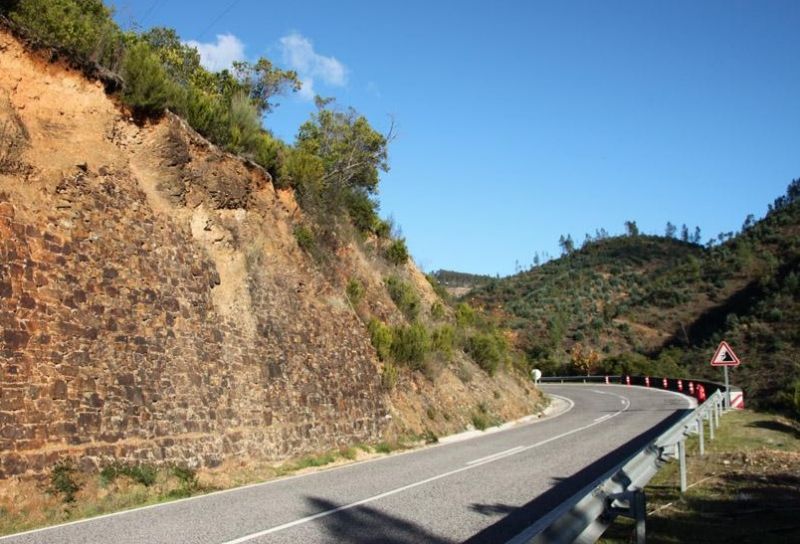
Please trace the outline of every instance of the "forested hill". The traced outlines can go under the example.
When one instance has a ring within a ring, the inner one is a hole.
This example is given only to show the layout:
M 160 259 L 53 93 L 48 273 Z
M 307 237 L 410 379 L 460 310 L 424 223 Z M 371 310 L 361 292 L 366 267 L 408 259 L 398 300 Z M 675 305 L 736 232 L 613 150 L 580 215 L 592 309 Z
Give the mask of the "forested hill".
M 667 227 L 671 236 L 651 236 L 629 231 L 629 235 L 592 239 L 575 251 L 568 243 L 563 257 L 513 276 L 492 281 L 468 295 L 468 300 L 497 314 L 514 333 L 515 342 L 547 373 L 634 372 L 720 377 L 720 371 L 707 364 L 719 340 L 727 339 L 745 363 L 733 372 L 733 378 L 759 406 L 796 410 L 800 399 L 800 198 L 800 179 L 790 183 L 787 193 L 776 200 L 765 218 L 757 222 L 748 216 L 739 234 L 721 234 L 716 242 L 701 246 L 686 235 L 675 238 L 676 229 Z

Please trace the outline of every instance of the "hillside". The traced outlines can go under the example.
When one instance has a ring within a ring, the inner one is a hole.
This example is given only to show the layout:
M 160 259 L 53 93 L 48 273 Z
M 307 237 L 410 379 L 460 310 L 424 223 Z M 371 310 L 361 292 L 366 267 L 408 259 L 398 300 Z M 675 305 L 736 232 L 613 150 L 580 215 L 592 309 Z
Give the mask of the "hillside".
M 35 53 L 7 29 L 0 29 L 0 428 L 0 476 L 43 474 L 64 458 L 74 459 L 82 470 L 94 470 L 116 460 L 214 467 L 230 459 L 276 460 L 357 443 L 454 432 L 470 425 L 477 413 L 504 420 L 530 414 L 540 397 L 504 352 L 491 368 L 471 346 L 485 334 L 483 320 L 460 321 L 413 263 L 388 234 L 359 233 L 347 217 L 314 212 L 295 187 L 281 187 L 266 168 L 211 143 L 179 117 L 169 112 L 145 116 L 121 103 L 114 87 L 85 76 L 86 60 L 77 63 L 61 50 L 38 46 Z
M 764 219 L 757 222 L 748 217 L 741 233 L 720 236 L 717 243 L 703 246 L 669 237 L 638 235 L 596 239 L 560 258 L 508 278 L 493 281 L 468 295 L 467 300 L 499 316 L 514 332 L 515 342 L 529 354 L 532 363 L 551 373 L 576 372 L 641 372 L 692 375 L 720 379 L 720 371 L 707 366 L 716 344 L 723 338 L 730 341 L 745 364 L 732 372 L 732 379 L 744 389 L 757 406 L 794 410 L 800 382 L 800 304 L 800 181 L 793 181 L 786 195 L 777 199 Z
M 431 275 L 446 291 L 451 296 L 456 297 L 460 297 L 465 295 L 475 288 L 486 284 L 493 280 L 492 276 L 465 273 L 441 269 L 431 273 Z

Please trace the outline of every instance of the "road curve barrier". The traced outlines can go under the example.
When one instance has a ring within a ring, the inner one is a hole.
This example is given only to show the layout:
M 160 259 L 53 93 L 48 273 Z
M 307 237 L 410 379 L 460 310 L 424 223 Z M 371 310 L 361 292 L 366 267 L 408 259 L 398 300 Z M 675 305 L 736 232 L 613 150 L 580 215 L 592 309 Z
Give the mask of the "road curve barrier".
M 688 488 L 686 464 L 686 438 L 691 435 L 698 435 L 700 457 L 704 455 L 706 434 L 712 441 L 727 406 L 724 385 L 702 380 L 690 380 L 689 384 L 700 404 L 664 432 L 576 493 L 511 540 L 506 544 L 546 544 L 595 543 L 618 515 L 635 519 L 636 542 L 644 544 L 646 536 L 646 500 L 644 489 L 647 483 L 669 460 L 678 459 L 680 471 L 680 489 L 683 494 Z M 688 393 L 687 380 L 666 378 L 646 381 L 644 376 L 542 377 L 543 383 L 611 383 L 647 387 L 645 382 L 651 382 L 651 387 Z M 732 398 L 742 398 L 739 388 L 731 388 Z
M 586 383 L 617 384 L 639 386 L 669 390 L 695 397 L 699 403 L 704 402 L 706 397 L 716 390 L 720 390 L 725 397 L 726 390 L 724 384 L 712 381 L 681 378 L 659 377 L 638 375 L 591 375 L 587 376 L 561 376 L 541 377 L 539 383 Z M 739 387 L 731 386 L 729 392 L 728 408 L 744 409 L 744 393 Z

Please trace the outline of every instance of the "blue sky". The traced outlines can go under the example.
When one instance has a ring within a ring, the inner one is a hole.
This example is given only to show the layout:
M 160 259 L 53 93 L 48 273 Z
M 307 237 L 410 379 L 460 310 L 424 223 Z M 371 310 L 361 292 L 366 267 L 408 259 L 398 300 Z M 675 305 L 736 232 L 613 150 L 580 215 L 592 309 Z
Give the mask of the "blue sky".
M 310 98 L 315 92 L 363 112 L 377 129 L 385 130 L 393 116 L 399 131 L 390 148 L 391 171 L 381 179 L 381 215 L 392 216 L 401 227 L 415 260 L 428 272 L 439 268 L 504 275 L 531 264 L 535 252 L 558 255 L 558 236 L 569 233 L 578 242 L 601 226 L 612 233 L 622 232 L 625 220 L 635 220 L 643 232 L 662 234 L 667 221 L 701 227 L 704 239 L 739 228 L 749 212 L 759 216 L 800 172 L 800 2 L 792 0 L 733 1 L 475 2 L 258 1 L 113 0 L 121 25 L 173 26 L 184 39 L 196 42 L 207 62 L 219 67 L 233 59 L 267 57 L 282 67 L 298 69 L 307 86 L 300 93 L 280 99 L 281 105 L 264 120 L 267 127 L 289 142 L 313 108 Z

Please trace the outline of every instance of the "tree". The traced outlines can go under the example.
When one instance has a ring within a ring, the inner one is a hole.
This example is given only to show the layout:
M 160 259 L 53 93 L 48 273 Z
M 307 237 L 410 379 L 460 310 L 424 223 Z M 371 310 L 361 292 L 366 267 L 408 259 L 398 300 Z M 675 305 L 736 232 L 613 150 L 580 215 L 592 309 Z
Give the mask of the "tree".
M 677 230 L 677 228 L 675 225 L 668 221 L 666 225 L 665 232 L 665 236 L 668 238 L 675 238 Z
M 182 42 L 174 29 L 163 27 L 154 27 L 141 35 L 142 39 L 147 42 L 158 56 L 165 70 L 176 83 L 184 87 L 194 85 L 203 84 L 205 77 L 208 73 L 200 64 L 200 54 L 196 49 Z
M 570 234 L 566 235 L 568 236 L 561 235 L 559 239 L 559 246 L 561 247 L 563 255 L 567 255 L 571 254 L 574 250 L 574 242 L 572 239 Z
M 272 98 L 288 91 L 296 92 L 302 87 L 295 71 L 281 69 L 274 67 L 268 59 L 261 57 L 254 63 L 243 61 L 233 61 L 233 74 L 238 82 L 259 110 L 259 114 L 270 113 L 277 104 L 272 102 Z
M 140 41 L 130 47 L 126 53 L 123 65 L 123 75 L 125 82 L 122 95 L 124 101 L 140 114 L 147 115 L 156 115 L 162 113 L 174 95 L 174 88 L 167 76 L 159 60 L 147 43 Z
M 639 230 L 637 225 L 635 221 L 625 221 L 624 226 L 625 224 L 626 234 L 629 236 L 634 237 L 639 235 Z
M 331 108 L 332 99 L 316 98 L 317 111 L 301 127 L 298 133 L 295 146 L 287 162 L 287 169 L 293 185 L 300 195 L 302 205 L 308 210 L 316 210 L 318 218 L 329 217 L 327 229 L 331 231 L 336 227 L 334 219 L 344 210 L 353 218 L 358 218 L 356 226 L 361 230 L 376 232 L 382 226 L 376 212 L 377 202 L 371 196 L 377 193 L 380 172 L 388 171 L 388 143 L 392 137 L 392 129 L 384 136 L 372 128 L 368 121 L 351 108 L 342 111 Z
M 571 351 L 571 360 L 573 365 L 577 371 L 588 376 L 596 369 L 600 358 L 599 354 L 593 349 L 585 350 L 581 344 L 575 344 Z
M 696 226 L 695 229 L 694 233 L 692 237 L 692 243 L 696 244 L 700 244 L 701 240 L 701 230 L 699 226 Z
M 689 230 L 686 224 L 683 224 L 681 228 L 681 240 L 684 242 L 688 243 L 689 241 Z
M 317 111 L 312 118 L 301 126 L 296 141 L 297 148 L 317 156 L 321 159 L 324 167 L 323 184 L 336 190 L 349 189 L 366 192 L 372 194 L 377 191 L 380 171 L 387 172 L 389 168 L 387 147 L 392 134 L 384 136 L 373 129 L 365 118 L 351 108 L 344 111 L 337 111 L 330 108 L 332 100 L 316 97 Z

